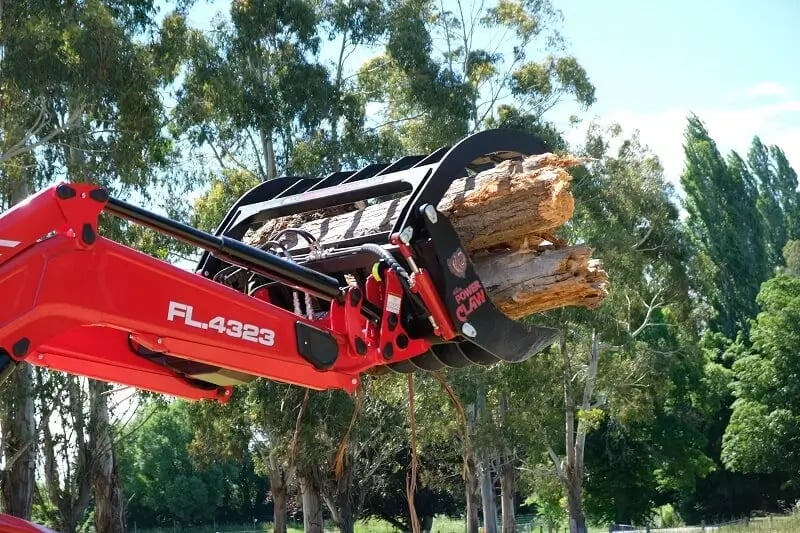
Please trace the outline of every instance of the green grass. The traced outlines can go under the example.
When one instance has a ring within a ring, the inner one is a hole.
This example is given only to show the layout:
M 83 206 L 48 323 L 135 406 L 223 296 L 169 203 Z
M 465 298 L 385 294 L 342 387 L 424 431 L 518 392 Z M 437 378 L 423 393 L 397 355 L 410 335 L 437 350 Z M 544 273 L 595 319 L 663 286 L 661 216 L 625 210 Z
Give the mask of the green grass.
M 713 530 L 722 533 L 800 533 L 800 515 L 793 516 L 779 516 L 773 517 L 771 522 L 768 517 L 762 517 L 751 519 L 748 525 L 740 524 L 735 524 L 724 526 L 719 530 Z M 271 532 L 271 523 L 260 523 L 255 526 L 251 523 L 211 526 L 183 527 L 165 527 L 149 529 L 140 529 L 128 528 L 133 533 L 216 533 Z M 380 520 L 358 521 L 355 526 L 355 533 L 397 533 L 398 530 L 386 522 Z M 437 517 L 433 523 L 432 533 L 464 533 L 464 522 L 443 517 Z M 302 523 L 290 523 L 287 533 L 304 533 Z M 607 527 L 589 527 L 589 533 L 607 533 Z M 325 526 L 325 532 L 339 532 L 332 523 Z M 539 527 L 533 527 L 532 532 L 538 533 Z M 565 524 L 562 524 L 559 533 L 563 532 Z
M 248 533 L 256 532 L 260 533 L 271 532 L 271 523 L 260 523 L 255 526 L 251 523 L 233 524 L 213 526 L 179 527 L 164 527 L 148 529 L 128 527 L 131 533 Z M 355 533 L 398 533 L 398 529 L 383 520 L 368 520 L 355 523 Z M 445 517 L 436 517 L 433 522 L 432 533 L 462 533 L 466 530 L 463 520 L 456 520 Z M 288 533 L 304 533 L 302 523 L 290 523 L 287 529 Z M 589 533 L 607 533 L 608 529 L 601 527 L 589 527 Z M 326 524 L 325 532 L 338 533 L 338 529 L 332 523 Z M 562 524 L 559 533 L 563 533 L 566 524 Z M 531 532 L 539 533 L 538 524 Z M 545 526 L 543 531 L 547 531 Z
M 769 532 L 776 533 L 795 533 L 800 532 L 800 515 L 794 515 L 792 516 L 774 516 L 771 521 L 768 517 L 760 517 L 751 519 L 747 525 L 741 524 L 736 524 L 722 527 L 719 533 L 765 533 Z
M 232 524 L 213 526 L 209 525 L 203 526 L 163 527 L 148 529 L 128 527 L 132 533 L 214 533 L 271 532 L 272 523 L 260 523 L 254 526 L 251 522 L 243 524 Z M 360 521 L 355 524 L 355 533 L 397 533 L 397 529 L 387 522 L 379 520 L 371 520 L 367 521 Z M 437 533 L 463 533 L 464 529 L 463 522 L 446 518 L 434 518 L 432 532 Z M 304 533 L 302 523 L 290 523 L 287 529 L 288 533 Z M 338 532 L 337 528 L 332 524 L 326 524 L 325 531 Z

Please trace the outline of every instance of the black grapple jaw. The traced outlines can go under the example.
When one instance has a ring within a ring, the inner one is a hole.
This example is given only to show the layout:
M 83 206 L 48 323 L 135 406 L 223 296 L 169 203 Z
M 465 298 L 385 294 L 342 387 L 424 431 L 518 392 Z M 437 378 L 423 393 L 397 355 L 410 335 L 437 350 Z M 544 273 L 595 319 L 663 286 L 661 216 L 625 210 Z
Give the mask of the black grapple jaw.
M 499 362 L 514 363 L 522 362 L 551 345 L 556 340 L 559 333 L 556 329 L 524 325 L 509 318 L 496 308 L 489 297 L 473 265 L 449 219 L 437 212 L 432 204 L 423 204 L 419 209 L 420 216 L 415 220 L 421 221 L 425 239 L 417 242 L 429 243 L 430 253 L 418 253 L 422 267 L 428 271 L 437 273 L 437 284 L 451 320 L 461 337 L 459 341 L 432 345 L 431 351 L 421 356 L 389 365 L 393 369 L 402 372 L 412 372 L 420 370 L 434 371 L 449 367 L 463 367 L 470 364 L 489 365 Z
M 285 177 L 263 182 L 242 196 L 226 215 L 215 234 L 242 241 L 248 230 L 262 226 L 271 219 L 322 210 L 332 213 L 354 211 L 358 202 L 375 203 L 393 199 L 394 212 L 387 213 L 381 226 L 371 235 L 350 236 L 327 242 L 324 235 L 319 236 L 324 253 L 321 257 L 308 246 L 300 246 L 291 250 L 293 260 L 346 282 L 346 276 L 361 282 L 367 278 L 376 261 L 376 255 L 365 250 L 364 244 L 378 244 L 400 262 L 405 261 L 391 238 L 394 234 L 405 236 L 421 267 L 431 275 L 458 335 L 454 340 L 444 342 L 424 330 L 419 333 L 432 343 L 430 352 L 404 361 L 386 363 L 393 371 L 401 372 L 432 371 L 501 362 L 515 363 L 524 361 L 554 343 L 559 331 L 550 328 L 526 326 L 507 317 L 490 300 L 463 245 L 449 220 L 435 209 L 453 181 L 492 167 L 505 160 L 549 152 L 542 140 L 523 133 L 509 130 L 489 130 L 470 135 L 451 147 L 443 147 L 430 154 L 404 157 L 390 164 L 372 164 L 356 171 L 341 171 L 319 178 Z M 198 273 L 217 279 L 231 266 L 205 252 L 197 266 Z M 414 311 L 405 309 L 408 330 L 414 330 Z M 236 289 L 248 290 L 243 281 Z

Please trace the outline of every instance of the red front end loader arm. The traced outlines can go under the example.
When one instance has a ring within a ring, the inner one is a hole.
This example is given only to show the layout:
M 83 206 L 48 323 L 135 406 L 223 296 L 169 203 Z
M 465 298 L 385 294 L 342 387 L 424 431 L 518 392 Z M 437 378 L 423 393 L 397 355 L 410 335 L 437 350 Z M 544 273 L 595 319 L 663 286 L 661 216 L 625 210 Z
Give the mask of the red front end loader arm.
M 343 179 L 331 187 L 319 180 L 283 178 L 260 185 L 232 210 L 215 235 L 209 234 L 110 197 L 105 189 L 94 185 L 64 183 L 47 188 L 0 215 L 0 367 L 6 376 L 21 361 L 64 372 L 190 399 L 215 399 L 225 403 L 234 386 L 260 377 L 310 388 L 356 390 L 362 373 L 383 365 L 401 373 L 526 359 L 555 340 L 555 331 L 544 328 L 526 328 L 499 313 L 487 296 L 449 221 L 433 207 L 444 180 L 434 178 L 448 160 L 444 150 L 435 158 L 419 158 L 413 166 L 395 164 L 396 172 L 375 173 L 359 181 Z M 295 255 L 247 245 L 239 240 L 242 224 L 322 207 L 398 193 L 397 183 L 410 184 L 411 194 L 392 231 L 358 242 L 341 243 L 322 255 L 295 249 Z M 125 218 L 206 251 L 196 273 L 187 271 L 98 235 L 98 224 L 101 213 Z M 247 282 L 241 287 L 228 280 L 244 275 Z

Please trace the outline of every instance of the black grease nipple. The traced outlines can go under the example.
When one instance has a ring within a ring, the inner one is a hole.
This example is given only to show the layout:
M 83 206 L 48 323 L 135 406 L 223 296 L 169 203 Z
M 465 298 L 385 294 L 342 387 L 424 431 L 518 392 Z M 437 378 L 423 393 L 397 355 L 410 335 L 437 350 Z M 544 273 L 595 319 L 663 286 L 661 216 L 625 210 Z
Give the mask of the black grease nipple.
M 386 343 L 386 344 L 383 349 L 383 354 L 384 359 L 388 360 L 392 358 L 393 356 L 393 345 L 390 343 Z
M 405 334 L 401 334 L 397 336 L 396 341 L 397 346 L 401 349 L 403 349 L 407 348 L 409 344 L 409 340 L 407 336 Z
M 362 295 L 361 290 L 358 288 L 353 288 L 350 292 L 351 304 L 355 306 L 356 305 L 361 301 Z

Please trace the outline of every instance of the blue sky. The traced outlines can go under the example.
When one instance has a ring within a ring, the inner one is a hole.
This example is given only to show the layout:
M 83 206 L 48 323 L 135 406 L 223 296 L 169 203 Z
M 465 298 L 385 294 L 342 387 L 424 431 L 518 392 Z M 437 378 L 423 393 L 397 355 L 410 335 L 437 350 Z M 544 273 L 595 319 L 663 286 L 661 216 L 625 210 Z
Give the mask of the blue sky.
M 760 2 L 739 0 L 679 0 L 656 2 L 625 0 L 555 0 L 564 14 L 563 33 L 570 45 L 569 49 L 583 64 L 597 88 L 597 102 L 589 112 L 603 121 L 617 121 L 627 129 L 639 128 L 643 140 L 662 158 L 668 178 L 676 180 L 682 167 L 682 132 L 687 114 L 694 111 L 702 118 L 722 150 L 746 151 L 754 133 L 760 135 L 764 142 L 778 144 L 786 151 L 795 168 L 800 171 L 800 33 L 800 2 L 788 0 L 764 0 Z
M 663 161 L 667 178 L 676 182 L 682 169 L 682 134 L 687 114 L 694 111 L 702 118 L 722 150 L 746 151 L 754 134 L 760 135 L 765 143 L 780 145 L 787 153 L 794 167 L 800 171 L 800 71 L 797 56 L 800 51 L 800 0 L 764 0 L 760 2 L 739 0 L 677 0 L 660 2 L 636 0 L 552 0 L 565 16 L 560 30 L 568 43 L 568 51 L 582 63 L 597 88 L 597 103 L 583 117 L 604 123 L 617 122 L 628 131 L 639 130 L 642 139 Z M 227 11 L 228 0 L 201 0 L 194 9 L 192 20 L 202 25 L 217 11 Z M 566 128 L 567 118 L 575 109 L 567 105 L 554 110 L 549 117 Z M 573 141 L 583 137 L 580 129 L 568 134 Z

